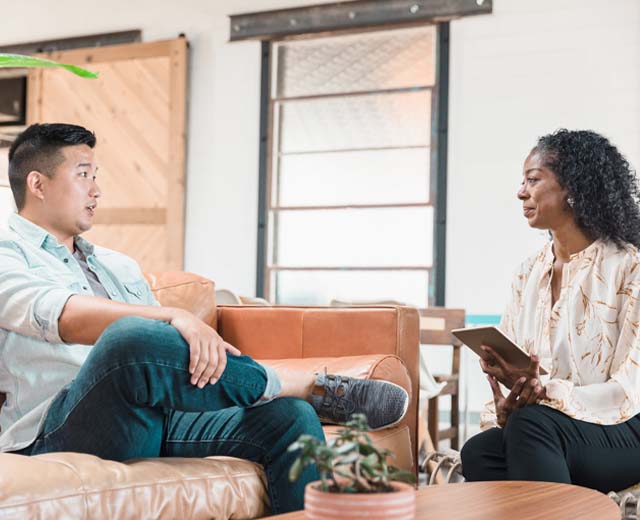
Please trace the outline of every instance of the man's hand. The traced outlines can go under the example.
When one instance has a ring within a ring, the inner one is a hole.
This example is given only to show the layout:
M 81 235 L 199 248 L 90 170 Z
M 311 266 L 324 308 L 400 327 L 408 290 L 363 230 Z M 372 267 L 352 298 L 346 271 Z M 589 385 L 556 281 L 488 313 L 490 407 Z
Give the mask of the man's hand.
M 481 357 L 480 364 L 481 368 L 487 375 L 495 378 L 507 388 L 511 389 L 517 380 L 524 377 L 528 380 L 535 380 L 537 385 L 539 385 L 540 376 L 539 371 L 539 356 L 532 354 L 530 357 L 530 362 L 527 368 L 518 368 L 506 361 L 489 346 L 484 345 L 481 347 L 484 354 Z
M 214 329 L 192 314 L 184 310 L 176 309 L 170 322 L 188 343 L 190 351 L 190 363 L 189 370 L 191 374 L 191 383 L 202 389 L 207 383 L 214 384 L 218 381 L 226 367 L 226 351 L 236 356 L 242 355 L 239 350 L 222 339 Z
M 509 417 L 514 410 L 530 404 L 535 404 L 541 398 L 544 391 L 543 387 L 536 384 L 527 383 L 526 377 L 519 378 L 514 384 L 508 396 L 505 398 L 496 378 L 488 375 L 487 378 L 491 387 L 493 395 L 496 412 L 497 422 L 499 426 L 504 427 Z

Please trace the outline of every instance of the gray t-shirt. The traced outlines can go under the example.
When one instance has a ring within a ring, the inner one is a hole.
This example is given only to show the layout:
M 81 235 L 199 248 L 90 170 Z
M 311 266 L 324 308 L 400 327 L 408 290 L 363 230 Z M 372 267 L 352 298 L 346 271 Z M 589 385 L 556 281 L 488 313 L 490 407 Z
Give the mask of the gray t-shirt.
M 90 285 L 95 296 L 110 299 L 106 290 L 99 280 L 95 273 L 91 271 L 84 255 L 79 248 L 75 248 L 73 256 L 79 264 L 87 280 Z

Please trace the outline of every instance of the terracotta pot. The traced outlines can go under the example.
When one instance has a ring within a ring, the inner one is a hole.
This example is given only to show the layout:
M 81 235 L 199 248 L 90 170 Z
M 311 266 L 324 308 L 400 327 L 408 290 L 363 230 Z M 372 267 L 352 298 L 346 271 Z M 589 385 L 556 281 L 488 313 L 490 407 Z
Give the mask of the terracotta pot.
M 413 520 L 415 516 L 415 488 L 411 485 L 398 482 L 391 483 L 396 492 L 351 494 L 322 492 L 318 488 L 321 482 L 317 481 L 308 484 L 305 489 L 305 517 L 310 520 L 377 520 Z

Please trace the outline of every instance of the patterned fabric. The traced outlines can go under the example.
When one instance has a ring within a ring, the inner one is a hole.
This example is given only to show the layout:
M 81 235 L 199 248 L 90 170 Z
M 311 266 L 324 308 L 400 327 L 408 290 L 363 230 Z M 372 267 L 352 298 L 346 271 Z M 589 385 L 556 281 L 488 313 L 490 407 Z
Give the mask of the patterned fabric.
M 551 278 L 554 259 L 552 243 L 548 243 L 540 252 L 523 263 L 513 279 L 511 299 L 499 327 L 527 352 L 539 354 L 542 366 L 551 371 L 548 379 L 543 378 L 548 399 L 541 402 L 576 419 L 598 424 L 615 424 L 622 423 L 640 412 L 640 339 L 637 334 L 640 323 L 640 254 L 632 244 L 619 248 L 615 244 L 598 240 L 582 251 L 571 256 L 570 261 L 563 266 L 561 293 L 552 308 Z M 492 402 L 487 404 L 481 418 L 481 429 L 497 426 Z

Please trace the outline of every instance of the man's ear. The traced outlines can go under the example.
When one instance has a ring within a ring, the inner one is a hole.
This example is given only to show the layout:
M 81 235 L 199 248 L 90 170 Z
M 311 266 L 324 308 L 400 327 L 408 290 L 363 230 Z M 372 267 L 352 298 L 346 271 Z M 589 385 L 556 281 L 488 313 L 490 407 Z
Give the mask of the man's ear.
M 40 200 L 44 200 L 44 185 L 46 181 L 46 176 L 36 170 L 32 170 L 27 176 L 26 181 L 26 189 L 35 197 Z

